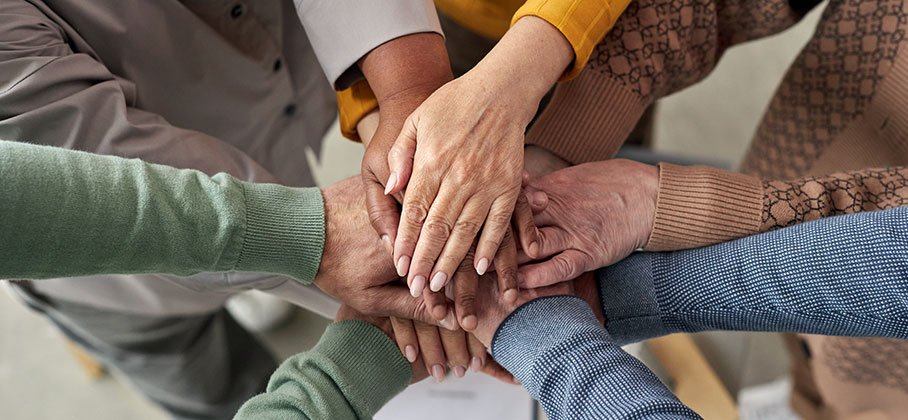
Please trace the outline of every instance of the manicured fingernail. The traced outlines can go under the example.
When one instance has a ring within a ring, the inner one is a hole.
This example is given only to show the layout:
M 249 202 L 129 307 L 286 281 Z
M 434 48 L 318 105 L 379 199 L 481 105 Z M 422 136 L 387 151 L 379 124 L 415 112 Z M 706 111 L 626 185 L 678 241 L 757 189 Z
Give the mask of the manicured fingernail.
M 396 269 L 399 277 L 403 277 L 407 275 L 410 263 L 410 257 L 406 256 L 401 256 L 398 260 L 396 265 Z
M 437 292 L 444 287 L 447 276 L 444 272 L 437 272 L 433 277 L 430 284 L 430 288 L 433 292 Z
M 515 289 L 509 289 L 504 292 L 503 296 L 506 302 L 511 303 L 513 303 L 517 298 L 517 290 Z
M 389 252 L 393 253 L 393 245 L 391 242 L 389 235 L 385 234 L 386 235 L 381 235 L 381 240 L 383 244 Z
M 530 256 L 534 257 L 539 255 L 539 245 L 537 241 L 534 241 L 529 244 L 528 249 Z
M 405 348 L 405 355 L 408 361 L 411 363 L 415 362 L 417 358 L 417 354 L 415 348 L 411 345 L 407 345 Z
M 445 370 L 443 366 L 439 364 L 437 364 L 432 366 L 432 376 L 435 378 L 436 382 L 440 383 L 443 382 L 445 374 Z
M 392 189 L 393 189 L 397 182 L 398 177 L 397 176 L 396 172 L 392 172 L 388 178 L 384 192 L 385 195 L 388 195 Z
M 453 331 L 457 329 L 457 325 L 455 317 L 453 311 L 448 311 L 444 318 L 439 320 L 439 325 L 446 329 Z M 435 310 L 435 315 L 441 315 L 438 313 L 439 309 L 437 307 Z
M 460 366 L 456 366 L 454 369 L 454 373 L 458 378 L 462 378 L 465 376 L 466 372 L 466 368 Z
M 488 269 L 490 263 L 488 258 L 481 258 L 478 262 L 476 266 L 476 270 L 479 275 L 483 275 Z
M 477 326 L 477 317 L 473 315 L 468 315 L 462 319 L 461 324 L 462 328 L 466 330 L 470 331 L 474 330 Z
M 474 373 L 478 373 L 481 370 L 482 366 L 482 361 L 481 359 L 477 357 L 473 357 L 471 361 L 471 369 Z
M 419 297 L 422 293 L 425 287 L 426 280 L 424 276 L 415 276 L 412 281 L 410 290 L 413 297 Z

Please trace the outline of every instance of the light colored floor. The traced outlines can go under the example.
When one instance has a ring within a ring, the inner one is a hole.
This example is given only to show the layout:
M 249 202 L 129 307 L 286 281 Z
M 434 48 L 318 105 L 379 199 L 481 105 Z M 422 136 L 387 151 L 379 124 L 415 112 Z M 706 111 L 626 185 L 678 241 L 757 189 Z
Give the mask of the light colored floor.
M 816 12 L 813 17 L 782 35 L 733 49 L 726 55 L 713 75 L 699 85 L 662 101 L 657 119 L 655 144 L 658 150 L 737 163 L 743 153 L 763 111 L 785 68 L 810 34 L 816 18 Z M 109 377 L 96 382 L 88 380 L 66 350 L 59 334 L 45 321 L 14 302 L 4 294 L 0 295 L 0 418 L 7 420 L 46 419 L 164 419 L 164 415 L 120 382 Z M 697 337 L 698 341 L 726 384 L 735 392 L 740 387 L 772 380 L 785 372 L 787 363 L 778 336 L 767 334 L 711 333 Z M 328 321 L 299 310 L 289 323 L 264 336 L 266 342 L 283 356 L 311 347 Z M 320 184 L 329 184 L 358 171 L 362 147 L 340 139 L 338 133 L 331 133 L 322 160 L 310 157 Z

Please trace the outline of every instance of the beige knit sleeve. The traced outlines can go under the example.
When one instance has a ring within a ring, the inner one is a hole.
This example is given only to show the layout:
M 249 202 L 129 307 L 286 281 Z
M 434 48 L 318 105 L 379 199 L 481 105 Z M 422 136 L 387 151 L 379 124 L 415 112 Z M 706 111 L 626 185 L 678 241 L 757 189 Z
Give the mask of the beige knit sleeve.
M 830 175 L 806 177 L 788 181 L 774 180 L 761 180 L 757 177 L 706 167 L 695 166 L 687 167 L 662 163 L 660 167 L 660 183 L 653 231 L 645 249 L 649 251 L 661 251 L 693 248 L 717 243 L 825 217 L 904 206 L 908 205 L 908 167 L 894 167 L 835 173 Z
M 647 107 L 655 100 L 698 82 L 710 73 L 725 50 L 732 45 L 773 34 L 791 26 L 803 17 L 803 11 L 794 9 L 787 0 L 753 1 L 639 0 L 631 3 L 612 29 L 594 49 L 585 69 L 576 79 L 562 83 L 557 87 L 551 101 L 527 134 L 527 143 L 540 146 L 575 164 L 610 158 L 625 140 Z

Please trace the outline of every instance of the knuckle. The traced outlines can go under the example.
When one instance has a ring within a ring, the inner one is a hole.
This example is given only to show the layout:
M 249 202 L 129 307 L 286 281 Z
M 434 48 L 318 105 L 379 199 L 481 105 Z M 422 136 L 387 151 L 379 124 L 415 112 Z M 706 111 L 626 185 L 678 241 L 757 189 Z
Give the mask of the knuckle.
M 502 212 L 490 213 L 487 219 L 487 225 L 493 226 L 497 227 L 506 226 L 510 223 L 512 215 L 511 213 Z
M 432 218 L 427 220 L 423 228 L 426 233 L 432 236 L 437 237 L 441 237 L 446 238 L 450 235 L 452 228 L 449 222 L 441 218 Z
M 458 305 L 466 310 L 471 311 L 475 307 L 476 297 L 474 291 L 466 291 L 461 293 L 458 297 Z
M 510 266 L 503 266 L 501 267 L 496 267 L 496 271 L 499 277 L 500 281 L 506 284 L 515 284 L 517 281 L 517 271 L 516 267 Z
M 472 220 L 460 220 L 454 224 L 454 231 L 462 234 L 473 235 L 478 231 L 480 227 L 480 223 L 476 221 Z
M 556 272 L 565 279 L 570 276 L 571 276 L 575 269 L 573 264 L 563 256 L 559 255 L 552 259 Z
M 422 255 L 414 260 L 417 266 L 426 267 L 430 267 L 430 268 L 434 266 L 436 261 L 436 258 L 429 256 Z
M 412 223 L 417 224 L 422 224 L 425 220 L 428 214 L 428 206 L 420 202 L 410 202 L 405 205 L 403 211 L 406 216 L 406 220 Z

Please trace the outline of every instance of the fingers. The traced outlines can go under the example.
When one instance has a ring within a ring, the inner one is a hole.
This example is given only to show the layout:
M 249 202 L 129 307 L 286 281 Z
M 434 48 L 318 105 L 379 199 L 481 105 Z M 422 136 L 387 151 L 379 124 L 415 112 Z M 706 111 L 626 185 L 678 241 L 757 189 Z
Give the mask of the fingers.
M 538 242 L 539 246 L 537 255 L 532 256 L 535 259 L 545 258 L 563 251 L 571 247 L 571 237 L 565 230 L 553 227 L 544 227 L 538 230 Z
M 510 223 L 516 200 L 516 195 L 505 195 L 496 199 L 492 204 L 487 217 L 480 236 L 476 251 L 476 257 L 475 266 L 478 273 L 483 274 L 490 263 L 498 250 L 506 231 L 510 229 Z
M 449 318 L 453 320 L 453 311 L 450 311 L 448 307 L 448 300 L 443 292 L 432 292 L 427 288 L 423 290 L 422 297 L 428 312 L 433 318 L 433 324 L 436 323 L 440 325 L 445 321 L 444 328 L 451 329 L 456 327 L 456 321 L 452 324 L 447 323 Z
M 520 383 L 505 369 L 492 358 L 488 358 L 485 364 L 482 369 L 482 372 L 505 383 L 519 385 Z
M 440 335 L 448 364 L 452 369 L 454 373 L 458 378 L 462 378 L 470 365 L 471 357 L 467 342 L 467 334 L 462 330 L 451 331 L 438 329 Z
M 536 258 L 538 253 L 537 230 L 533 218 L 533 213 L 526 195 L 520 194 L 515 206 L 514 217 L 514 229 L 517 234 L 522 249 L 531 257 Z
M 402 353 L 411 364 L 417 360 L 419 353 L 419 348 L 418 339 L 414 325 L 412 320 L 407 319 L 403 319 L 391 317 L 391 323 L 395 339 Z
M 394 284 L 389 284 L 369 289 L 369 295 L 355 308 L 368 315 L 377 316 L 386 316 L 410 319 L 434 325 L 438 325 L 448 329 L 456 329 L 457 322 L 452 310 L 443 315 L 441 320 L 434 318 L 423 298 L 413 298 L 405 286 Z
M 467 343 L 470 350 L 471 357 L 470 370 L 476 373 L 480 372 L 488 358 L 488 354 L 484 345 L 476 337 L 471 334 L 468 334 L 468 341 Z
M 364 172 L 362 177 L 364 182 L 367 210 L 370 222 L 373 228 L 380 236 L 386 247 L 390 249 L 396 238 L 399 225 L 399 214 L 397 202 L 393 196 L 384 195 L 382 186 L 375 177 Z
M 443 382 L 446 371 L 446 360 L 443 345 L 439 333 L 439 329 L 433 325 L 417 322 L 414 324 L 419 343 L 421 354 L 428 372 L 434 377 L 437 382 Z
M 535 288 L 547 286 L 574 279 L 579 276 L 584 272 L 595 267 L 586 267 L 588 259 L 584 254 L 577 250 L 569 249 L 545 261 L 535 264 L 522 266 L 519 270 L 519 283 L 522 288 Z
M 469 252 L 462 264 L 458 268 L 455 274 L 453 285 L 454 291 L 455 312 L 460 325 L 464 330 L 472 331 L 478 326 L 478 320 L 476 314 L 476 295 L 478 287 L 479 276 L 472 266 L 472 256 Z
M 425 177 L 416 179 L 413 183 L 409 184 L 404 198 L 397 238 L 394 244 L 394 261 L 399 276 L 404 277 L 410 272 L 412 258 L 423 227 L 437 193 L 439 184 L 437 179 L 432 179 L 430 174 Z M 417 277 L 408 277 L 408 284 L 411 288 L 412 296 L 418 296 L 427 285 L 424 276 Z
M 499 291 L 502 295 L 505 302 L 511 303 L 515 302 L 518 296 L 518 281 L 517 254 L 516 245 L 510 227 L 505 232 L 500 248 L 494 258 L 495 267 L 499 285 Z
M 415 117 L 411 115 L 405 121 L 400 133 L 388 153 L 387 159 L 390 173 L 387 181 L 385 184 L 384 194 L 388 195 L 397 193 L 403 190 L 408 183 L 412 170 L 416 148 L 416 140 L 417 136 L 416 121 Z
M 488 208 L 484 208 L 478 200 L 470 200 L 463 209 L 453 228 L 452 232 L 435 264 L 430 285 L 431 291 L 439 291 L 446 285 L 448 280 L 459 268 L 468 257 L 484 217 L 488 212 Z M 471 270 L 473 262 L 471 254 L 469 260 Z M 420 239 L 420 245 L 426 237 L 424 234 Z
M 472 212 L 472 217 L 476 218 L 479 211 L 474 208 L 464 209 L 465 198 L 460 197 L 457 190 L 449 187 L 443 187 L 433 202 L 432 206 L 419 234 L 408 275 L 410 279 L 409 284 L 419 286 L 428 286 L 431 291 L 436 292 L 442 289 L 472 243 L 479 226 L 479 222 L 463 222 L 464 217 L 470 215 L 461 215 L 462 210 L 468 210 Z M 447 255 L 444 260 L 439 260 L 439 256 L 445 251 L 454 251 L 458 251 L 460 255 Z M 436 261 L 445 263 L 440 270 L 437 266 Z M 480 222 L 482 216 L 478 216 Z M 417 291 L 414 287 L 413 292 Z

